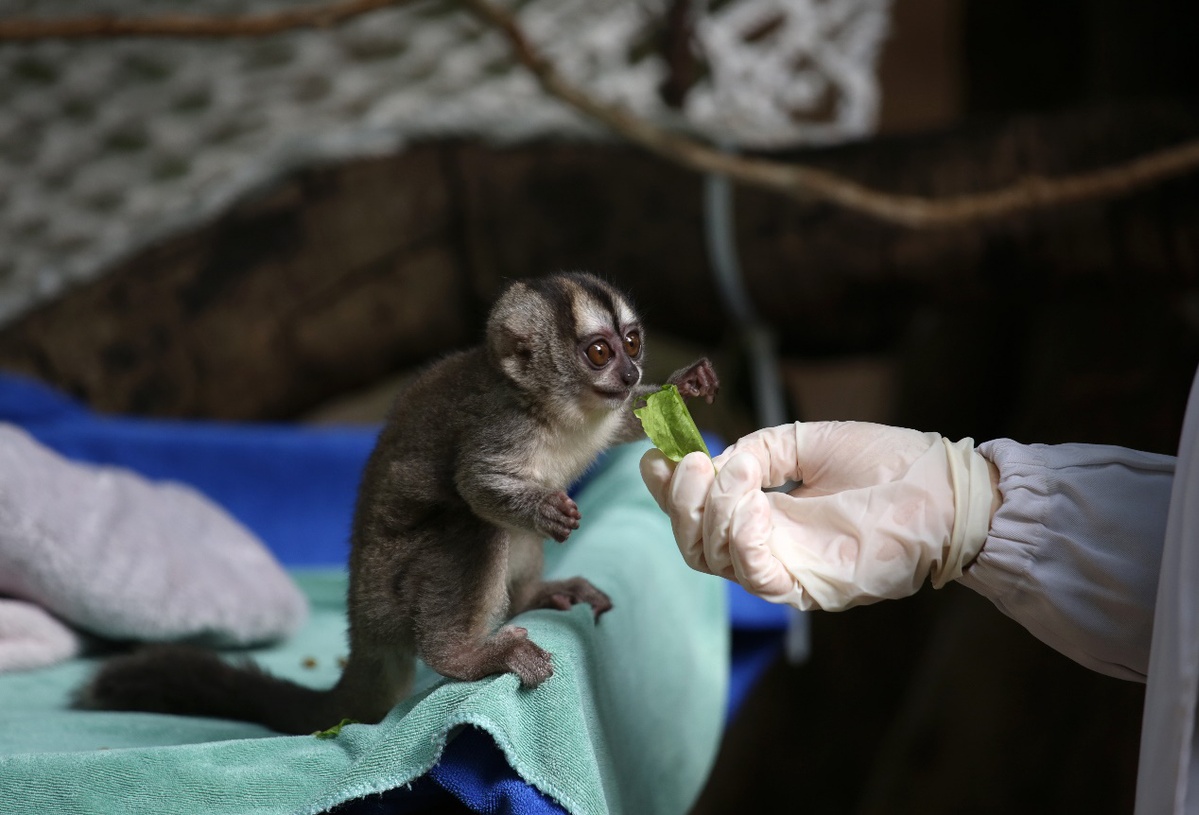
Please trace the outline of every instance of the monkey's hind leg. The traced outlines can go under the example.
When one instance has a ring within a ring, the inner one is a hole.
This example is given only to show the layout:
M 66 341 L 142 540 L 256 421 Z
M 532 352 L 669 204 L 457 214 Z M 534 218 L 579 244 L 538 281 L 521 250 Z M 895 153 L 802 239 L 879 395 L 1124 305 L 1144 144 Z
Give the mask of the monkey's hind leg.
M 512 535 L 509 540 L 508 574 L 509 616 L 514 616 L 524 611 L 536 609 L 569 610 L 572 606 L 582 603 L 590 604 L 596 618 L 613 607 L 607 595 L 584 578 L 578 577 L 549 581 L 542 579 L 544 568 L 543 540 L 539 534 L 521 535 Z
M 508 615 L 509 546 L 507 534 L 472 518 L 472 523 L 459 523 L 454 535 L 444 535 L 440 554 L 447 559 L 438 569 L 424 572 L 414 629 L 418 656 L 431 668 L 447 677 L 469 681 L 504 672 L 516 673 L 525 687 L 535 687 L 553 675 L 551 654 L 530 641 L 523 627 L 508 625 L 497 628 Z
M 343 717 L 366 723 L 378 723 L 411 691 L 415 666 L 410 643 L 387 642 L 383 643 L 368 642 L 363 638 L 358 638 L 353 644 L 342 675 L 332 692 L 325 719 L 336 725 Z
M 514 603 L 514 613 L 534 609 L 549 609 L 566 611 L 575 605 L 582 603 L 590 605 L 596 619 L 613 607 L 611 599 L 601 590 L 582 577 L 574 577 L 565 579 L 549 581 L 543 581 L 533 584 L 519 601 Z
M 477 630 L 461 632 L 463 636 L 454 636 L 450 631 L 451 637 L 430 645 L 424 656 L 426 663 L 440 674 L 459 680 L 470 681 L 505 672 L 516 673 L 524 687 L 534 688 L 553 675 L 552 655 L 528 639 L 526 628 L 506 624 L 496 632 L 480 637 Z

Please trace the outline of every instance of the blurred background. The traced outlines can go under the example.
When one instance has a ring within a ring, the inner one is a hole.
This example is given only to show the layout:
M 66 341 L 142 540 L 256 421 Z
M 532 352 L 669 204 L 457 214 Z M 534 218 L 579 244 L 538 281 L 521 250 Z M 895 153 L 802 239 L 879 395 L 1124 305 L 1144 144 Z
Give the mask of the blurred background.
M 587 268 L 628 289 L 644 313 L 655 378 L 702 352 L 714 358 L 725 386 L 716 405 L 695 410 L 699 425 L 730 440 L 771 420 L 866 419 L 978 439 L 1102 442 L 1174 454 L 1188 387 L 1199 360 L 1199 172 L 1184 173 L 1124 195 L 961 225 L 912 229 L 829 203 L 713 180 L 633 146 L 543 92 L 488 25 L 447 0 L 400 4 L 325 28 L 251 37 L 0 40 L 0 369 L 37 378 L 105 413 L 246 421 L 377 422 L 406 374 L 434 356 L 479 340 L 484 313 L 507 278 Z M 1195 7 L 1184 0 L 710 0 L 528 0 L 513 5 L 527 34 L 571 82 L 654 123 L 746 154 L 813 165 L 882 191 L 940 197 L 998 188 L 1028 175 L 1060 176 L 1104 167 L 1199 137 L 1199 55 Z M 812 618 L 812 657 L 802 665 L 776 659 L 732 724 L 696 813 L 785 810 L 812 813 L 1131 812 L 1143 687 L 1092 674 L 1056 654 L 967 590 L 953 586 L 898 602 Z M 267 14 L 316 3 L 0 0 L 0 20 L 55 15 Z

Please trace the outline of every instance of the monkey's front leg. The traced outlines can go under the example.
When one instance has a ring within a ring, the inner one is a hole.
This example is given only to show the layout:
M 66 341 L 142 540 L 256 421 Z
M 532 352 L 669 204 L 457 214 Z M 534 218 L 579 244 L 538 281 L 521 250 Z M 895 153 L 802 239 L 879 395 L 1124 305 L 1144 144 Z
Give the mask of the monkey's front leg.
M 701 358 L 687 367 L 674 372 L 667 380 L 667 384 L 673 384 L 679 389 L 680 395 L 686 398 L 703 397 L 708 404 L 712 403 L 719 390 L 719 381 L 711 362 L 706 358 Z
M 719 390 L 719 381 L 713 366 L 708 358 L 701 358 L 694 363 L 671 374 L 666 383 L 675 385 L 683 398 L 703 397 L 707 403 L 711 404 Z M 640 421 L 630 408 L 625 413 L 622 429 L 615 440 L 617 442 L 628 442 L 644 438 L 644 431 Z M 659 385 L 642 385 L 635 390 L 630 407 L 637 407 L 644 404 L 645 397 L 661 389 Z
M 537 500 L 535 527 L 538 532 L 560 543 L 564 542 L 573 530 L 578 528 L 581 518 L 581 514 L 574 500 L 563 490 L 545 492 Z
M 513 463 L 505 462 L 498 465 L 492 462 L 473 460 L 465 456 L 458 469 L 457 485 L 462 496 L 476 515 L 500 527 L 519 532 L 533 530 L 544 536 L 563 543 L 574 529 L 578 528 L 581 516 L 577 506 L 564 490 L 550 489 L 504 470 Z

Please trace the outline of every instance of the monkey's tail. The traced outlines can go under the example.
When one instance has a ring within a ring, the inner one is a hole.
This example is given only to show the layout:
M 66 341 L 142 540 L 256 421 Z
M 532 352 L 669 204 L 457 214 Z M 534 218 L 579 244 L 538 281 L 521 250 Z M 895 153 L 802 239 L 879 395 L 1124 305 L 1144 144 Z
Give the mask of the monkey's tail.
M 137 711 L 234 719 L 258 723 L 276 731 L 293 734 L 307 734 L 333 727 L 344 718 L 376 722 L 386 711 L 362 710 L 361 700 L 348 699 L 346 676 L 331 690 L 317 690 L 271 675 L 247 659 L 237 664 L 227 662 L 212 651 L 193 646 L 165 645 L 148 647 L 108 660 L 76 694 L 74 706 L 87 709 Z

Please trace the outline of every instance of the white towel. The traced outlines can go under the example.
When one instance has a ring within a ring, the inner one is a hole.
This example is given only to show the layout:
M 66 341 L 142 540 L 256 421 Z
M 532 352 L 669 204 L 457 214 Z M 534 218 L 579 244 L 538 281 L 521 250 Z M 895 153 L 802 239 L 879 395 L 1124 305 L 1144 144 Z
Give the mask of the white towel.
M 153 482 L 127 469 L 70 462 L 43 446 L 18 427 L 0 424 L 0 597 L 0 640 L 0 671 L 34 668 L 60 661 L 78 653 L 80 640 L 72 628 L 110 639 L 154 642 L 187 641 L 216 646 L 248 646 L 282 638 L 294 632 L 307 618 L 306 600 L 283 568 L 251 532 L 195 489 L 174 482 Z

